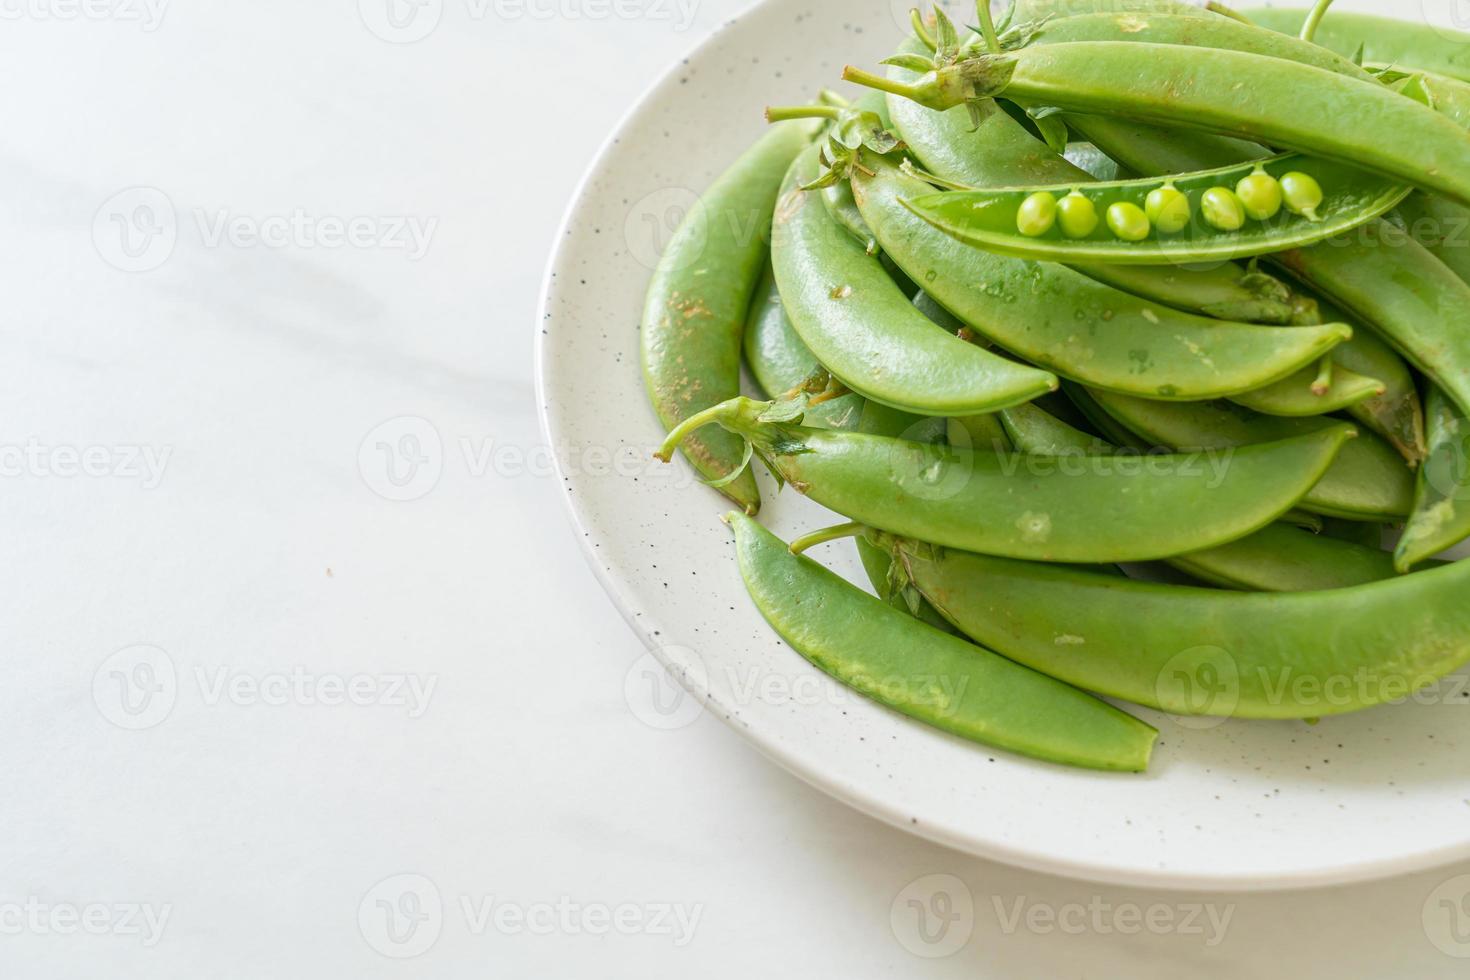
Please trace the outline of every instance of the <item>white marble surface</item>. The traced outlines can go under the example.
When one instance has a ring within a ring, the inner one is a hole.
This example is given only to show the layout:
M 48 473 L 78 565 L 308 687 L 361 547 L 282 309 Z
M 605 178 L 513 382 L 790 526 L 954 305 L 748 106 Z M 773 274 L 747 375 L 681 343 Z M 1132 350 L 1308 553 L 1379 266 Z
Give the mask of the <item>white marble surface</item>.
M 1469 866 L 1332 891 L 1252 896 L 1172 895 L 1048 878 L 962 857 L 857 815 L 771 766 L 713 717 L 661 732 L 631 711 L 624 682 L 643 652 L 596 586 L 567 527 L 535 418 L 530 365 L 537 281 L 558 220 L 578 176 L 626 106 L 665 67 L 740 6 L 708 0 L 426 0 L 389 22 L 384 1 L 14 0 L 0 4 L 0 190 L 5 301 L 0 316 L 0 540 L 7 558 L 0 604 L 7 668 L 0 699 L 0 976 L 10 978 L 880 976 L 997 977 L 1463 977 L 1470 948 Z M 949 896 L 952 923 L 935 945 L 916 934 L 913 899 L 941 912 Z

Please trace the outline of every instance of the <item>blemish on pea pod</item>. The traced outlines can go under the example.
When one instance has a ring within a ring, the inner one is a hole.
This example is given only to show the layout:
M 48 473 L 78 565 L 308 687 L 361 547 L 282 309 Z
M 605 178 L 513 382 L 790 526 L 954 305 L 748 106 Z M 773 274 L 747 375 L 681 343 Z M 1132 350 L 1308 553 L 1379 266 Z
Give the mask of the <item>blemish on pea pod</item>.
M 1258 718 L 1307 718 L 1347 712 L 1402 698 L 1459 667 L 1470 655 L 1470 562 L 1457 562 L 1437 568 L 1342 589 L 1278 593 L 1252 593 L 1126 580 L 1066 567 L 946 550 L 878 535 L 903 560 L 912 584 L 968 636 L 1005 656 L 1083 688 L 1178 714 Z
M 958 240 L 977 247 L 1022 258 L 1062 262 L 1094 262 L 1145 264 L 1233 259 L 1312 244 L 1364 224 L 1393 208 L 1410 192 L 1408 187 L 1333 161 L 1290 153 L 1264 160 L 1175 176 L 1166 180 L 1147 178 L 1125 181 L 939 192 L 903 202 L 917 215 Z M 1110 215 L 1128 207 L 1134 224 L 1100 221 L 1090 233 L 1075 238 L 1059 219 L 1033 216 L 1032 201 L 1050 201 L 1052 206 L 1072 195 L 1082 195 L 1099 215 Z M 1242 202 L 1242 222 L 1212 223 L 1208 195 L 1222 191 Z M 1182 197 L 1172 198 L 1173 211 L 1158 211 L 1149 196 L 1171 192 Z M 1291 188 L 1305 186 L 1309 180 L 1321 190 L 1320 198 L 1307 192 L 1293 198 Z M 1261 208 L 1253 211 L 1251 190 L 1261 186 Z
M 792 554 L 786 544 L 752 520 L 734 512 L 726 518 L 734 530 L 740 572 L 753 601 L 766 620 L 803 658 L 849 687 L 906 715 L 964 738 L 1048 761 L 1106 770 L 1140 771 L 1146 768 L 1157 730 L 1101 700 L 956 637 L 940 632 L 866 594 L 808 558 Z

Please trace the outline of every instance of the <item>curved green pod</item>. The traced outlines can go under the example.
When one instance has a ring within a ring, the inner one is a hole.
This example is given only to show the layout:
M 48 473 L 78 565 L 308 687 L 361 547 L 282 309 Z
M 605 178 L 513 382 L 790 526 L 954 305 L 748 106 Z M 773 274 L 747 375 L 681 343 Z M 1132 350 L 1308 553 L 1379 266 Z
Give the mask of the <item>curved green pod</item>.
M 1369 62 L 1418 67 L 1470 82 L 1470 34 L 1417 22 L 1352 12 L 1329 11 L 1319 24 L 1312 41 L 1345 57 L 1353 57 L 1361 48 L 1364 59 Z M 1240 11 L 1257 25 L 1294 36 L 1298 34 L 1310 10 L 1287 8 L 1250 8 Z
M 1296 591 L 1344 587 L 1396 575 L 1391 557 L 1383 551 L 1326 537 L 1283 521 L 1269 525 L 1247 536 L 1203 551 L 1165 558 L 1166 563 L 1200 580 L 1223 587 L 1267 591 Z M 1023 452 L 1047 455 L 1078 454 L 1102 454 L 1116 451 L 1114 446 L 1064 423 L 1031 403 L 999 412 L 1014 446 Z M 879 550 L 865 537 L 859 537 L 860 546 L 874 552 Z
M 816 358 L 797 336 L 786 315 L 771 270 L 767 268 L 757 289 L 748 312 L 743 341 L 746 362 L 756 382 L 769 399 L 778 399 L 799 386 L 821 367 Z M 844 428 L 855 428 L 861 415 L 863 400 L 855 394 L 847 394 L 808 407 L 805 416 L 808 424 Z
M 1177 449 L 1220 449 L 1232 446 L 1243 446 L 1335 428 L 1339 423 L 1326 417 L 1291 418 L 1261 415 L 1224 401 L 1171 404 L 1093 390 L 1090 396 L 1118 422 L 1157 444 Z M 1387 521 L 1399 519 L 1411 512 L 1414 478 L 1402 458 L 1380 439 L 1366 435 L 1345 445 L 1321 480 L 1306 493 L 1299 506 L 1317 513 L 1349 519 Z
M 1470 281 L 1470 210 L 1442 198 L 1415 192 L 1401 202 L 1397 209 L 1398 219 L 1410 237 L 1443 263 L 1462 279 Z
M 1396 568 L 1403 571 L 1470 537 L 1470 417 L 1437 388 L 1431 388 L 1426 399 L 1426 423 L 1429 452 L 1419 471 L 1412 511 L 1394 553 Z
M 1341 161 L 1470 205 L 1470 137 L 1451 120 L 1381 84 L 1364 81 L 1295 62 L 1225 49 L 1212 49 L 1208 58 L 1188 46 L 1108 41 L 1082 41 L 1064 44 L 1038 45 L 1000 54 L 984 54 L 929 73 L 913 84 L 903 86 L 849 67 L 844 78 L 908 97 L 939 110 L 973 99 L 1000 95 L 1027 105 L 1057 107 L 1073 112 L 1123 115 L 1134 119 L 1228 135 Z
M 1142 771 L 1147 767 L 1157 730 L 1098 699 L 921 622 L 866 594 L 808 558 L 791 554 L 785 543 L 744 515 L 732 513 L 727 519 L 733 529 L 740 572 L 755 605 L 777 633 L 804 658 L 845 685 L 912 718 L 967 739 L 1048 761 L 1103 770 Z
M 1378 379 L 1361 375 L 1341 365 L 1334 364 L 1329 383 L 1319 390 L 1314 386 L 1318 368 L 1307 368 L 1285 379 L 1252 391 L 1233 395 L 1230 400 L 1260 413 L 1294 417 L 1318 415 L 1348 409 L 1367 400 L 1380 397 L 1386 392 L 1386 385 Z M 1336 361 L 1336 349 L 1331 357 Z
M 1043 20 L 1030 38 L 1032 44 L 1071 43 L 1089 41 L 1111 41 L 1181 45 L 1207 49 L 1225 49 L 1290 60 L 1337 73 L 1371 80 L 1366 70 L 1341 55 L 1310 42 L 1220 16 L 1200 16 L 1197 8 L 1190 13 L 1172 12 L 1167 8 L 1158 10 L 1104 11 Z
M 713 183 L 677 228 L 659 260 L 647 290 L 640 328 L 641 360 L 646 389 L 658 419 L 666 429 L 701 410 L 738 393 L 742 336 L 746 315 L 767 257 L 766 233 L 783 175 L 814 134 L 814 124 L 788 123 L 772 127 Z M 742 464 L 743 446 L 723 432 L 711 431 L 687 443 L 682 451 L 698 473 L 709 481 L 727 480 Z M 751 514 L 759 509 L 759 491 L 750 472 L 741 472 L 719 489 Z
M 1351 335 L 1342 324 L 1295 327 L 1277 327 L 1227 322 L 1191 315 L 1128 295 L 1060 265 L 1028 262 L 970 248 L 942 234 L 908 211 L 901 202 L 927 188 L 925 183 L 878 159 L 866 173 L 854 172 L 853 187 L 858 206 L 887 254 L 949 311 L 1000 346 L 1056 373 L 1107 389 L 1156 398 L 1189 400 L 1228 395 L 1261 387 L 1303 368 Z
M 979 413 L 1024 402 L 1057 386 L 1053 374 L 1002 358 L 949 334 L 916 310 L 878 261 L 833 220 L 819 200 L 798 188 L 816 177 L 816 147 L 805 150 L 786 176 L 774 219 L 771 255 L 775 277 L 786 313 L 801 340 L 832 374 L 861 396 L 916 414 L 953 416 Z
M 1334 297 L 1399 347 L 1398 336 L 1412 339 L 1426 331 L 1455 330 L 1456 306 L 1465 300 L 1454 289 L 1441 300 L 1432 290 L 1439 272 L 1426 262 L 1423 250 L 1374 249 L 1379 261 L 1364 261 L 1364 248 L 1360 243 L 1336 241 L 1294 253 L 1298 266 L 1311 271 L 1309 279 L 1326 295 Z M 1262 156 L 1265 152 L 1258 146 L 1171 131 L 1108 117 L 1068 115 L 1068 122 L 1134 171 L 1159 175 L 1180 167 L 1191 169 Z M 1357 330 L 1351 340 L 1334 349 L 1333 359 L 1354 371 L 1384 381 L 1386 394 L 1351 406 L 1353 416 L 1389 440 L 1407 460 L 1417 463 L 1425 454 L 1422 409 L 1416 386 L 1403 361 L 1370 332 Z M 1349 319 L 1329 304 L 1320 304 L 1324 319 Z M 1444 364 L 1448 371 L 1470 371 L 1470 366 L 1451 356 Z M 1412 297 L 1424 287 L 1432 291 L 1416 303 Z M 1433 354 L 1432 344 L 1420 343 L 1424 354 Z M 1338 297 L 1332 285 L 1341 284 L 1345 295 Z M 1364 227 L 1377 230 L 1384 223 Z
M 911 542 L 879 538 L 895 550 L 913 585 L 966 635 L 1016 661 L 1083 688 L 1178 714 L 1258 718 L 1310 718 L 1347 712 L 1402 698 L 1460 666 L 1470 655 L 1470 562 L 1328 591 L 1254 593 L 1141 582 L 1062 567 L 931 548 Z
M 1012 256 L 1043 261 L 1151 265 L 1233 259 L 1309 245 L 1351 230 L 1388 212 L 1409 194 L 1409 187 L 1336 161 L 1289 152 L 1262 160 L 1161 178 L 1149 177 L 1123 181 L 1038 185 L 931 193 L 904 201 L 913 212 L 948 235 L 973 246 Z M 1068 234 L 1061 221 L 1054 221 L 1044 230 L 1029 234 L 1017 227 L 1024 201 L 1042 194 L 1054 201 L 1081 194 L 1101 216 L 1118 205 L 1132 205 L 1143 213 L 1149 193 L 1163 189 L 1178 191 L 1188 203 L 1187 224 L 1169 233 L 1151 226 L 1142 240 L 1124 240 L 1101 221 L 1091 233 L 1079 238 Z M 1282 207 L 1268 219 L 1247 221 L 1238 229 L 1223 230 L 1210 225 L 1200 202 L 1210 188 L 1233 188 L 1244 178 L 1263 173 L 1274 181 L 1289 173 L 1306 174 L 1316 180 L 1326 194 L 1321 203 L 1308 214 Z
M 802 426 L 769 420 L 769 404 L 738 397 L 688 420 L 672 432 L 659 454 L 666 459 L 680 439 L 702 424 L 716 423 L 747 439 L 775 474 L 805 495 L 852 520 L 943 545 L 1048 561 L 1094 563 L 1149 560 L 1206 548 L 1244 536 L 1284 514 L 1317 482 L 1355 429 L 1345 423 L 1278 442 L 1246 446 L 1219 453 L 1203 452 L 1153 456 L 1044 457 L 968 450 Z
M 1381 221 L 1362 226 L 1350 239 L 1314 249 L 1291 250 L 1270 256 L 1272 261 L 1312 287 L 1332 296 L 1336 301 L 1373 324 L 1414 365 L 1449 394 L 1463 408 L 1470 407 L 1470 286 L 1429 252 L 1388 223 Z

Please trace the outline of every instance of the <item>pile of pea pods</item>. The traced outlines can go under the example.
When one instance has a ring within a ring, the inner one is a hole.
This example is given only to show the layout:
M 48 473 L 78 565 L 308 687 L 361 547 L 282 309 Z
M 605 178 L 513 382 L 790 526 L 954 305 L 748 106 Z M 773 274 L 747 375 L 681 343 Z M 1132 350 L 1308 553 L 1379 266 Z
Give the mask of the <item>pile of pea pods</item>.
M 1147 711 L 1244 719 L 1315 719 L 1406 699 L 1470 660 L 1470 563 L 1436 559 L 1470 532 L 1470 35 L 1317 7 L 1242 11 L 1159 0 L 1019 0 L 999 18 L 980 0 L 974 28 L 919 11 L 884 65 L 843 70 L 861 88 L 767 111 L 770 129 L 719 178 L 675 234 L 651 281 L 641 325 L 644 377 L 667 436 L 660 458 L 679 450 L 710 486 L 729 499 L 740 573 L 761 614 L 798 653 L 843 683 L 896 710 L 955 735 L 1050 762 L 1127 772 L 1146 769 L 1157 733 Z M 752 462 L 847 520 L 786 543 L 762 527 Z M 801 552 L 844 536 L 854 538 L 874 593 L 856 587 Z M 742 396 L 742 365 L 764 398 Z

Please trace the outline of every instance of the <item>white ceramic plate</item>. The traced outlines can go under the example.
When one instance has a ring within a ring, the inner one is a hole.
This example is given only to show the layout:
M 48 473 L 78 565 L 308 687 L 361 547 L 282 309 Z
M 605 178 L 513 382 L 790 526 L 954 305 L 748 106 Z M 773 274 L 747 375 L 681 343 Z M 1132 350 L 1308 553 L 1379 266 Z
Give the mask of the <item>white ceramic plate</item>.
M 1286 887 L 1360 879 L 1423 868 L 1470 854 L 1470 689 L 1463 674 L 1436 691 L 1434 702 L 1388 706 L 1319 723 L 1182 722 L 1148 711 L 1137 712 L 1162 732 L 1148 775 L 1103 775 L 1034 762 L 951 738 L 848 693 L 811 667 L 774 635 L 748 600 L 735 568 L 722 497 L 692 482 L 686 465 L 662 466 L 647 459 L 662 434 L 645 400 L 639 369 L 637 324 L 645 282 L 666 234 L 682 209 L 762 128 L 761 107 L 802 101 L 838 79 L 844 61 L 871 65 L 893 48 L 908 4 L 776 0 L 727 25 L 658 83 L 619 126 L 576 194 L 548 270 L 539 340 L 539 393 L 547 437 L 556 449 L 577 534 L 607 592 L 650 649 L 699 700 L 776 761 L 838 798 L 899 827 L 971 853 L 1043 870 L 1122 883 L 1198 888 Z M 766 480 L 763 521 L 783 536 L 831 522 L 828 513 Z M 836 543 L 812 553 L 854 579 L 859 577 L 851 543 Z

